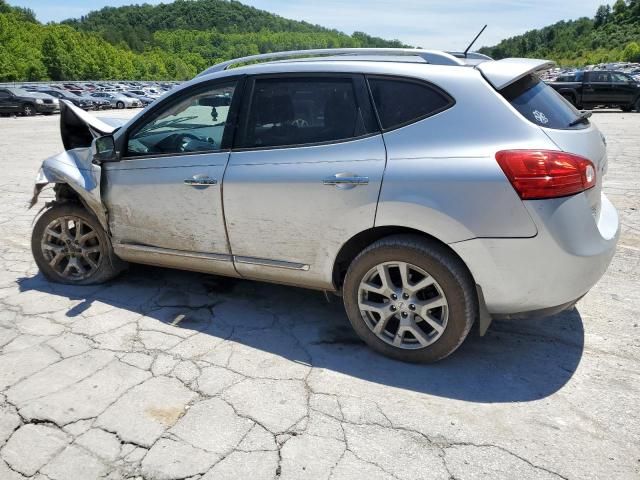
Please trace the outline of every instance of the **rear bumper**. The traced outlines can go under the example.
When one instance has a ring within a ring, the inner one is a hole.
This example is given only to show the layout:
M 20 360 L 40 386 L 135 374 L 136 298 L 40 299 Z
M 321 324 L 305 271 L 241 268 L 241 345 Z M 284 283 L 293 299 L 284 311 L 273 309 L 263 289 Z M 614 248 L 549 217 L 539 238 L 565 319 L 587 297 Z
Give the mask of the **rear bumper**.
M 525 205 L 538 228 L 538 234 L 531 238 L 479 238 L 456 243 L 450 245 L 466 263 L 476 281 L 482 288 L 488 312 L 496 316 L 522 316 L 529 312 L 553 312 L 568 308 L 593 287 L 606 271 L 614 254 L 619 235 L 619 225 L 617 212 L 606 196 L 601 195 L 601 206 L 598 218 L 594 218 L 585 193 L 574 196 L 551 200 L 525 201 Z

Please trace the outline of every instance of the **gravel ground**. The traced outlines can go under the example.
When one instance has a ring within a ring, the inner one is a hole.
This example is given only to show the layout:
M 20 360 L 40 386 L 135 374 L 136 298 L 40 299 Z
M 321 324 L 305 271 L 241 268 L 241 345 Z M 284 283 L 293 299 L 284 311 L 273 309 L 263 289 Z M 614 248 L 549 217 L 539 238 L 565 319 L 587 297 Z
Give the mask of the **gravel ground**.
M 320 292 L 137 266 L 105 286 L 72 288 L 48 283 L 38 273 L 30 255 L 30 230 L 35 211 L 25 209 L 40 160 L 61 150 L 57 117 L 0 118 L 0 479 L 87 480 L 101 478 L 192 479 L 459 479 L 501 478 L 640 479 L 640 327 L 640 115 L 603 111 L 593 115 L 610 144 L 610 165 L 604 188 L 621 213 L 622 235 L 618 251 L 605 277 L 573 310 L 548 319 L 494 323 L 485 338 L 471 337 L 451 359 L 432 366 L 404 365 L 375 355 L 354 337 L 339 303 L 327 304 Z M 123 111 L 104 114 L 122 117 Z

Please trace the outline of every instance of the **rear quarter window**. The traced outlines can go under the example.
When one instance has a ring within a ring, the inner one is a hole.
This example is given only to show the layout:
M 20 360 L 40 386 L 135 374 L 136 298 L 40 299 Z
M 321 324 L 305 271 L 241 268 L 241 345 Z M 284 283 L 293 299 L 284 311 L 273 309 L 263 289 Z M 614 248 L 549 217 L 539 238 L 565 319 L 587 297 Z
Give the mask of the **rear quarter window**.
M 454 104 L 453 99 L 435 87 L 422 82 L 405 79 L 368 77 L 368 80 L 376 110 L 383 130 L 385 131 L 400 127 L 420 120 L 445 110 Z
M 541 127 L 556 129 L 583 129 L 589 127 L 589 120 L 580 120 L 580 112 L 551 87 L 532 74 L 517 81 L 500 91 L 504 98 L 523 116 L 531 122 Z

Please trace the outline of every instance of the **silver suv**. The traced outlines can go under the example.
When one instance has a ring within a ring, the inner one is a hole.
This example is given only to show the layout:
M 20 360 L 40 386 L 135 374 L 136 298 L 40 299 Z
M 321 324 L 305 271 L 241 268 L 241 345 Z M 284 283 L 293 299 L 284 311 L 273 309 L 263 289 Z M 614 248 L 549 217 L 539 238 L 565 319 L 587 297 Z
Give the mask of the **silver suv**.
M 349 319 L 358 335 L 376 351 L 403 361 L 429 362 L 445 358 L 462 343 L 475 321 L 482 335 L 492 318 L 554 313 L 570 307 L 600 279 L 612 259 L 619 233 L 617 212 L 601 191 L 606 165 L 605 139 L 584 113 L 577 110 L 537 78 L 536 71 L 550 68 L 552 62 L 527 59 L 493 60 L 424 50 L 346 50 L 285 52 L 244 58 L 214 66 L 166 95 L 120 127 L 101 121 L 69 104 L 62 105 L 62 134 L 66 152 L 45 161 L 37 179 L 33 204 L 44 184 L 55 183 L 56 202 L 36 220 L 32 240 L 33 255 L 42 273 L 53 281 L 81 285 L 108 281 L 129 261 L 299 286 L 342 294 Z

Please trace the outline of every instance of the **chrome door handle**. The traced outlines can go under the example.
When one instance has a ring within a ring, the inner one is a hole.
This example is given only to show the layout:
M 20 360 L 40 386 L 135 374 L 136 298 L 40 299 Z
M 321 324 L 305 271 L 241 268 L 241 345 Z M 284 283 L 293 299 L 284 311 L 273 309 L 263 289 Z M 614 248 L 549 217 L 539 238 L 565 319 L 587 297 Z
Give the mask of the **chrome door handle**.
M 208 186 L 217 184 L 217 180 L 206 176 L 195 176 L 191 178 L 183 180 L 184 184 L 191 186 Z
M 323 185 L 333 185 L 337 186 L 342 185 L 351 185 L 355 186 L 360 185 L 365 185 L 369 183 L 369 178 L 364 176 L 353 175 L 347 174 L 336 174 L 336 175 L 323 179 Z

